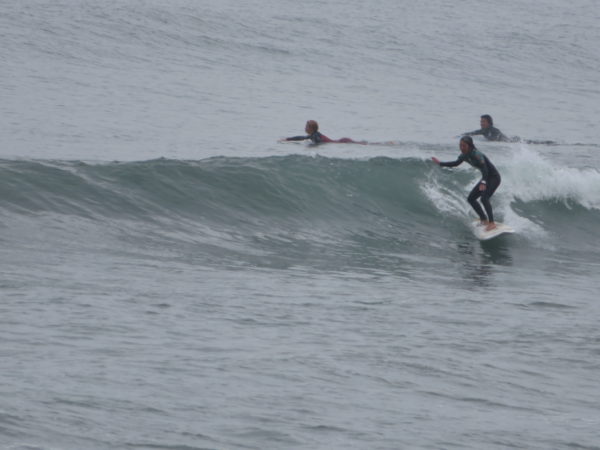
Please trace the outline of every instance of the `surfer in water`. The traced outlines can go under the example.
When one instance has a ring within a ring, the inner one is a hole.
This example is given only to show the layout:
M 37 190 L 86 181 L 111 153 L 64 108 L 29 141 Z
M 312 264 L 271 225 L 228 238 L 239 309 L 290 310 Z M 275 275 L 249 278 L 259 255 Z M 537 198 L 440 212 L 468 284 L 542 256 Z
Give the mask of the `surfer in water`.
M 491 141 L 508 142 L 513 143 L 522 142 L 528 144 L 551 145 L 558 145 L 557 142 L 550 140 L 538 140 L 522 139 L 518 136 L 508 137 L 503 134 L 499 129 L 493 126 L 493 120 L 491 116 L 487 114 L 480 116 L 480 123 L 481 129 L 469 132 L 463 133 L 463 136 L 468 136 L 483 135 L 487 140 Z
M 508 137 L 503 134 L 499 129 L 493 126 L 493 118 L 489 115 L 486 114 L 481 116 L 480 121 L 481 129 L 462 134 L 466 136 L 483 135 L 488 141 L 512 142 L 510 143 L 522 142 L 528 144 L 551 145 L 558 145 L 557 142 L 550 140 L 538 140 L 522 139 L 518 136 Z
M 305 131 L 308 135 L 297 136 L 280 139 L 280 142 L 289 141 L 295 141 L 310 140 L 312 144 L 331 143 L 346 143 L 367 144 L 367 141 L 355 141 L 351 139 L 346 137 L 339 139 L 335 140 L 328 137 L 322 134 L 318 131 L 319 127 L 318 123 L 314 120 L 308 120 L 305 127 Z
M 487 114 L 480 116 L 480 123 L 481 129 L 469 132 L 463 133 L 463 136 L 483 135 L 486 139 L 490 141 L 513 142 L 513 139 L 510 139 L 503 134 L 499 129 L 493 126 L 493 120 L 491 116 Z
M 461 153 L 455 161 L 447 162 L 442 162 L 434 156 L 432 160 L 437 164 L 443 167 L 454 167 L 466 162 L 480 170 L 483 176 L 472 189 L 467 199 L 480 218 L 482 224 L 486 226 L 486 231 L 493 230 L 496 226 L 494 220 L 492 207 L 490 203 L 490 198 L 501 183 L 501 178 L 499 173 L 495 167 L 487 157 L 476 148 L 470 136 L 464 136 L 460 139 L 459 146 Z M 480 198 L 485 210 L 485 214 L 477 199 Z

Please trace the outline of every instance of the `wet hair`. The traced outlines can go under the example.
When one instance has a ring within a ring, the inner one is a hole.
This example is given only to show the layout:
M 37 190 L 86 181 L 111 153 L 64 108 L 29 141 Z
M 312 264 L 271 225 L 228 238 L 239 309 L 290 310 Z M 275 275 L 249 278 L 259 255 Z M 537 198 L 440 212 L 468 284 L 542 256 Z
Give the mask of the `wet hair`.
M 460 140 L 462 143 L 463 141 L 465 142 L 469 145 L 470 149 L 471 150 L 476 149 L 473 140 L 471 136 L 462 136 Z
M 487 120 L 490 124 L 490 126 L 493 126 L 493 120 L 491 116 L 487 114 L 483 114 L 485 115 L 481 115 L 481 117 L 479 118 Z
M 311 131 L 311 133 L 314 133 L 318 131 L 319 127 L 318 123 L 314 120 L 308 120 L 306 124 L 306 125 Z

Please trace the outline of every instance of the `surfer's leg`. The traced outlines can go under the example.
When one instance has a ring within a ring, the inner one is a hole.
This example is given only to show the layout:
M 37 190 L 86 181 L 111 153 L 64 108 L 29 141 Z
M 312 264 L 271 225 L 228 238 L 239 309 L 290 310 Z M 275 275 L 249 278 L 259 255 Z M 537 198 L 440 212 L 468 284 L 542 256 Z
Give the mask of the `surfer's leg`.
M 486 191 L 489 191 L 488 198 L 492 196 L 495 192 L 499 186 L 501 182 L 501 178 L 499 176 L 497 177 L 491 177 L 488 179 L 488 183 Z
M 353 143 L 362 144 L 366 144 L 366 141 L 362 141 L 358 142 L 353 140 L 353 139 L 347 137 L 343 137 L 335 141 L 335 142 L 340 143 Z
M 489 196 L 484 190 L 484 192 L 481 196 L 481 202 L 483 205 L 488 218 L 489 222 L 494 222 L 493 212 L 491 204 L 489 200 Z
M 481 222 L 486 222 L 488 219 L 483 211 L 482 207 L 477 200 L 481 195 L 481 191 L 479 191 L 479 183 L 477 183 L 470 193 L 467 199 L 480 218 Z
M 481 192 L 481 202 L 485 209 L 489 222 L 493 223 L 494 221 L 493 210 L 490 202 L 490 198 L 494 193 L 500 184 L 501 180 L 500 177 L 491 177 L 488 179 L 488 183 L 486 187 L 486 190 Z

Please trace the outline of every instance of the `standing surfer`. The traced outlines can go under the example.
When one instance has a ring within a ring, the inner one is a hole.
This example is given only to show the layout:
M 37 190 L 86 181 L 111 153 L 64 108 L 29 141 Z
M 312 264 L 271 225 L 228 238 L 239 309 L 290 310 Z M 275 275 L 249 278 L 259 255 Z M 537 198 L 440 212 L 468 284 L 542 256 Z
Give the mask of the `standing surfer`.
M 492 207 L 490 203 L 490 198 L 501 183 L 501 178 L 499 173 L 495 167 L 487 157 L 476 148 L 470 136 L 464 136 L 460 139 L 459 146 L 461 153 L 455 161 L 447 162 L 442 162 L 434 156 L 432 160 L 437 164 L 443 167 L 454 167 L 466 162 L 480 170 L 482 174 L 482 178 L 472 189 L 467 199 L 480 218 L 482 224 L 486 224 L 486 232 L 496 228 L 494 220 Z M 485 210 L 485 214 L 477 199 L 480 198 Z

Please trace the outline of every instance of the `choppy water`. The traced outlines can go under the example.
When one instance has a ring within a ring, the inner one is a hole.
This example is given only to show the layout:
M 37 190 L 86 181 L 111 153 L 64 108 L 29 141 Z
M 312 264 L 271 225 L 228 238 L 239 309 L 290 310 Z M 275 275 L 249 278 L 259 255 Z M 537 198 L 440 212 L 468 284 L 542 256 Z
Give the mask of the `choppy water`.
M 221 1 L 39 2 L 0 2 L 0 93 L 0 231 L 0 449 L 281 449 L 600 448 L 600 405 L 599 250 L 600 192 L 597 71 L 598 11 L 593 1 L 564 4 L 401 2 L 238 2 Z M 490 113 L 504 133 L 553 144 L 476 142 L 502 172 L 502 184 L 492 199 L 497 217 L 515 227 L 516 234 L 484 243 L 474 240 L 468 225 L 474 214 L 464 199 L 479 175 L 467 166 L 445 171 L 429 162 L 432 155 L 449 160 L 458 154 L 456 135 L 476 128 L 480 114 Z M 277 142 L 280 137 L 300 134 L 307 119 L 318 119 L 325 135 L 391 143 L 384 145 L 331 144 L 319 147 Z

